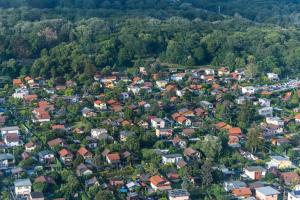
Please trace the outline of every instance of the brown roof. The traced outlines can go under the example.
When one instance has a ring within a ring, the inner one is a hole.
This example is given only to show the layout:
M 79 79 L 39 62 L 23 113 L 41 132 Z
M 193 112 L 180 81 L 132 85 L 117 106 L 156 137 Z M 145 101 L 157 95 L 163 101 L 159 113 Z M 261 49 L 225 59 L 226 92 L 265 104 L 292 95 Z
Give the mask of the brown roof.
M 232 127 L 234 128 L 229 128 L 228 133 L 229 131 L 229 135 L 233 135 L 237 136 L 242 134 L 242 132 L 240 128 L 238 127 Z
M 26 146 L 24 147 L 28 148 L 33 147 L 35 144 L 31 141 L 30 141 L 24 145 Z
M 190 156 L 196 153 L 197 153 L 197 151 L 191 148 L 187 148 L 185 149 L 184 150 L 184 155 L 186 156 Z
M 224 122 L 220 122 L 214 125 L 218 128 L 224 128 L 227 124 Z
M 175 120 L 182 115 L 180 115 L 180 114 L 176 112 L 177 113 L 172 114 L 172 118 Z
M 120 156 L 119 153 L 109 153 L 111 154 L 107 154 L 106 157 L 111 161 L 116 161 L 120 160 Z
M 88 151 L 85 147 L 81 147 L 77 152 L 79 154 L 84 157 L 85 156 L 90 154 L 92 153 Z
M 22 84 L 22 83 L 21 79 L 13 79 L 13 84 L 14 86 L 18 86 Z
M 166 182 L 166 180 L 160 176 L 158 175 L 154 176 L 152 176 L 149 180 L 153 185 L 158 186 L 158 185 Z
M 65 129 L 65 125 L 62 125 L 58 124 L 56 125 L 52 125 L 52 130 L 59 129 Z
M 9 133 L 5 135 L 6 141 L 9 142 L 15 142 L 20 140 L 19 135 L 15 133 Z
M 53 183 L 54 185 L 55 182 L 52 177 L 46 176 L 41 176 L 37 177 L 34 181 L 36 183 Z
M 184 123 L 187 119 L 186 117 L 182 116 L 179 117 L 175 120 L 180 123 Z
M 300 113 L 295 115 L 295 119 L 300 120 Z
M 232 194 L 235 196 L 240 197 L 248 197 L 252 195 L 252 193 L 250 189 L 251 188 L 236 188 L 232 190 Z
M 57 138 L 48 142 L 46 143 L 51 147 L 55 147 L 53 146 L 59 145 L 63 143 L 63 140 L 61 138 Z
M 59 155 L 62 157 L 69 155 L 72 156 L 73 155 L 70 151 L 66 149 L 63 149 L 59 151 Z
M 299 175 L 295 172 L 283 172 L 282 174 L 281 172 L 281 177 L 284 181 L 285 184 L 289 184 L 294 182 L 294 183 L 298 184 L 300 180 L 300 179 Z

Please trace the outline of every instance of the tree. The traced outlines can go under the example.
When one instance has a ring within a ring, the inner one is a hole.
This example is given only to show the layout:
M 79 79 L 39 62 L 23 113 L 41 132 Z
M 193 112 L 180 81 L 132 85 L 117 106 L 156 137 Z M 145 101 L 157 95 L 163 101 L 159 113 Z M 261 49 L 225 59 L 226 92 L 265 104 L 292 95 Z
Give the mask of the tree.
M 213 181 L 212 171 L 213 173 L 212 165 L 211 161 L 208 159 L 207 158 L 204 162 L 204 163 L 201 167 L 202 187 L 206 187 L 210 185 Z
M 34 191 L 39 192 L 45 192 L 47 188 L 47 184 L 46 183 L 36 182 L 38 183 L 33 183 L 33 187 Z
M 95 197 L 95 200 L 115 200 L 115 198 L 113 194 L 111 194 L 113 193 L 107 190 L 102 190 L 100 191 L 99 191 Z
M 205 139 L 198 142 L 197 141 L 196 147 L 202 151 L 206 157 L 206 158 L 214 160 L 218 157 L 222 149 L 222 142 L 219 138 L 215 136 L 208 135 L 204 138 Z
M 238 113 L 237 118 L 237 123 L 240 128 L 245 129 L 252 121 L 255 115 L 255 112 L 253 108 L 251 103 L 250 102 L 246 102 L 246 103 L 242 105 Z
M 250 128 L 248 131 L 246 144 L 246 148 L 253 153 L 256 153 L 258 149 L 259 150 L 263 149 L 263 142 L 261 132 L 259 129 L 255 128 Z

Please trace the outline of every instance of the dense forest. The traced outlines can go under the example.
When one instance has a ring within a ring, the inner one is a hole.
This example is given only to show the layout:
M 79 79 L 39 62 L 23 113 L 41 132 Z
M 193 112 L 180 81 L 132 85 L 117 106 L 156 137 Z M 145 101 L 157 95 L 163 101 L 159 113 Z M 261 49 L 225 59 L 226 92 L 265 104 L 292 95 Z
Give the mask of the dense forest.
M 252 76 L 257 76 L 261 72 L 276 72 L 282 76 L 294 74 L 300 72 L 300 32 L 297 26 L 297 9 L 300 5 L 297 1 L 288 0 L 282 1 L 253 1 L 249 2 L 242 0 L 213 1 L 199 0 L 174 1 L 152 0 L 128 0 L 124 1 L 108 0 L 102 1 L 88 0 L 0 0 L 0 45 L 1 75 L 7 75 L 11 77 L 28 74 L 35 77 L 40 76 L 56 77 L 62 74 L 71 77 L 79 75 L 84 79 L 103 69 L 121 69 L 136 66 L 147 66 L 150 60 L 159 62 L 191 66 L 211 64 L 218 66 L 227 66 L 232 69 L 245 67 L 250 71 Z

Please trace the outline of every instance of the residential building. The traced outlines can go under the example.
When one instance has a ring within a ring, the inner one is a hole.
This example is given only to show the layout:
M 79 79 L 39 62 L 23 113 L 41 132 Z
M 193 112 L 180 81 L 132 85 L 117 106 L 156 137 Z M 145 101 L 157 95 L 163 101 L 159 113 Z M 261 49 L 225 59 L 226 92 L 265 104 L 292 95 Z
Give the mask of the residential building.
M 10 127 L 4 127 L 0 129 L 1 130 L 1 134 L 3 138 L 5 136 L 3 135 L 10 133 L 14 133 L 19 135 L 20 134 L 20 130 L 18 126 L 14 126 Z
M 119 164 L 120 162 L 120 157 L 119 153 L 110 153 L 106 155 L 106 161 L 110 164 Z
M 259 200 L 277 200 L 278 198 L 278 194 L 280 194 L 280 192 L 269 186 L 264 187 L 256 188 L 256 198 Z
M 246 176 L 253 180 L 259 180 L 264 177 L 266 173 L 266 169 L 260 166 L 249 166 L 244 168 L 244 172 Z
M 178 154 L 165 154 L 167 155 L 162 155 L 162 163 L 165 164 L 177 164 L 182 158 L 183 160 L 182 155 Z
M 267 162 L 268 168 L 274 167 L 280 169 L 290 168 L 292 167 L 292 163 L 288 158 L 280 156 L 271 156 L 271 161 Z
M 273 108 L 271 107 L 264 107 L 259 109 L 258 108 L 258 112 L 260 116 L 271 117 L 272 117 L 273 113 Z
M 152 128 L 158 129 L 162 129 L 165 128 L 165 120 L 164 120 L 160 118 L 155 118 L 151 119 L 151 124 Z
M 38 153 L 39 161 L 40 162 L 45 164 L 49 164 L 54 162 L 55 160 L 55 158 L 54 153 L 48 150 L 44 150 Z
M 172 190 L 169 190 L 168 193 L 169 200 L 189 200 L 190 198 L 190 193 L 185 189 L 176 189 Z
M 162 191 L 169 190 L 173 189 L 171 187 L 171 183 L 164 178 L 158 175 L 150 177 L 149 182 L 150 180 L 150 186 L 156 191 Z
M 15 159 L 14 155 L 7 153 L 2 153 L 4 154 L 0 154 L 0 170 L 4 169 L 8 169 L 7 168 L 14 165 L 15 163 Z
M 32 184 L 30 180 L 31 179 L 19 179 L 14 182 L 14 186 L 15 194 L 18 195 L 22 195 L 20 196 L 26 195 L 30 195 L 31 191 Z
M 31 192 L 29 196 L 29 200 L 44 200 L 45 198 L 44 199 L 44 194 L 41 192 Z
M 249 94 L 252 95 L 250 94 L 255 94 L 256 90 L 256 88 L 252 86 L 245 86 L 247 87 L 242 87 L 241 90 L 242 93 L 245 94 Z
M 275 125 L 278 126 L 284 126 L 284 121 L 279 117 L 266 117 L 266 123 L 269 124 Z
M 297 185 L 293 188 L 293 190 L 288 192 L 288 196 L 287 200 L 300 200 L 300 186 L 299 184 Z

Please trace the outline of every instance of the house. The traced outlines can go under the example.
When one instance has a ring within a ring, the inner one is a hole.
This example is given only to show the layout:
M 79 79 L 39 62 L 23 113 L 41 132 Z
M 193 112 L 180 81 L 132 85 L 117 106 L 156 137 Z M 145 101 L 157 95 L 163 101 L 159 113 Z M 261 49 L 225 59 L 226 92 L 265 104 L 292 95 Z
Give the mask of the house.
M 100 185 L 96 177 L 95 176 L 87 180 L 85 180 L 85 187 L 89 187 L 94 185 L 99 186 L 100 186 Z
M 259 180 L 265 176 L 266 174 L 266 169 L 260 166 L 249 166 L 244 168 L 244 172 L 246 176 L 253 180 Z
M 120 134 L 120 141 L 125 142 L 126 142 L 127 138 L 130 137 L 134 137 L 136 135 L 135 132 L 124 130 L 125 131 L 121 131 Z
M 23 85 L 22 80 L 20 79 L 13 79 L 13 86 L 18 87 L 24 86 Z
M 257 188 L 255 189 L 256 193 L 256 198 L 259 200 L 277 200 L 278 198 L 278 194 L 280 194 L 280 192 L 269 186 L 265 186 L 267 187 L 263 187 Z
M 284 121 L 279 117 L 266 117 L 266 123 L 269 124 L 275 125 L 278 126 L 284 126 Z
M 200 105 L 201 105 L 203 109 L 208 110 L 214 109 L 213 108 L 213 104 L 207 101 L 200 101 Z
M 290 186 L 288 185 L 299 184 L 300 182 L 300 176 L 295 172 L 282 172 L 280 175 L 281 178 L 284 182 L 284 184 Z
M 32 121 L 35 122 L 43 123 L 44 122 L 49 122 L 51 120 L 49 112 L 47 111 L 43 108 L 37 108 L 32 111 L 33 115 L 33 117 Z
M 214 69 L 208 68 L 204 70 L 206 76 L 207 75 L 215 75 L 215 73 Z
M 261 107 L 270 107 L 271 105 L 271 100 L 269 99 L 264 98 L 260 98 L 259 97 L 258 102 Z
M 271 117 L 273 114 L 273 108 L 271 107 L 265 107 L 258 109 L 258 113 L 260 116 Z
M 238 127 L 233 127 L 228 129 L 229 136 L 238 136 L 238 137 L 242 135 L 242 130 Z
M 160 118 L 155 118 L 151 119 L 151 124 L 152 128 L 158 129 L 162 129 L 165 128 L 165 120 L 164 120 Z
M 175 189 L 173 190 L 169 190 L 168 193 L 169 200 L 188 200 L 190 199 L 190 195 L 188 191 L 185 189 Z
M 233 196 L 234 196 L 241 199 L 243 198 L 247 198 L 251 196 L 252 196 L 252 192 L 251 192 L 250 188 L 246 187 L 242 187 L 244 188 L 236 188 L 231 191 Z
M 36 145 L 33 141 L 29 141 L 29 142 L 25 144 L 25 151 L 30 152 L 35 150 L 36 146 Z
M 91 129 L 91 134 L 92 138 L 100 140 L 113 140 L 113 137 L 109 135 L 107 129 L 101 128 L 99 129 Z
M 4 169 L 8 169 L 7 168 L 14 165 L 15 163 L 15 158 L 12 154 L 6 153 L 2 153 L 4 154 L 0 154 L 0 170 Z
M 171 75 L 170 79 L 177 82 L 180 81 L 182 81 L 186 74 L 184 73 L 179 73 Z
M 103 110 L 107 110 L 107 104 L 104 102 L 100 100 L 96 100 L 95 102 L 94 100 L 94 106 L 96 109 Z
M 29 196 L 29 200 L 44 200 L 45 199 L 43 193 L 41 192 L 31 192 Z
M 19 179 L 14 182 L 14 186 L 15 194 L 18 195 L 24 196 L 25 195 L 30 195 L 31 191 L 32 184 L 30 180 L 31 179 Z
M 181 155 L 179 154 L 165 154 L 167 155 L 162 155 L 162 163 L 165 164 L 176 164 L 182 159 L 183 159 Z
M 64 144 L 63 140 L 61 138 L 57 138 L 55 139 L 54 139 L 50 141 L 47 142 L 47 143 L 51 149 L 52 148 L 53 148 L 57 146 L 63 146 Z
M 83 163 L 79 164 L 76 168 L 76 172 L 77 176 L 87 176 L 92 174 L 93 173 L 92 170 L 91 170 L 84 164 Z
M 72 153 L 70 151 L 66 149 L 63 149 L 59 151 L 60 159 L 64 165 L 65 163 L 66 165 L 71 163 L 73 161 L 73 157 L 74 157 Z
M 35 178 L 34 183 L 40 183 L 51 184 L 55 184 L 55 183 L 54 179 L 50 176 L 37 176 L 39 177 Z
M 288 192 L 288 196 L 287 200 L 300 200 L 300 186 L 299 184 L 297 185 L 293 188 L 293 190 Z
M 82 116 L 86 118 L 95 117 L 96 115 L 96 114 L 93 110 L 86 107 L 82 109 L 81 112 L 82 112 Z
M 164 80 L 160 80 L 155 82 L 158 88 L 165 88 L 168 83 L 168 82 Z
M 288 158 L 280 156 L 271 156 L 271 161 L 267 162 L 268 168 L 274 167 L 280 169 L 290 168 L 292 167 L 292 163 Z
M 120 162 L 120 157 L 119 153 L 108 153 L 106 156 L 106 161 L 110 164 L 119 164 Z
M 51 126 L 52 130 L 65 131 L 66 129 L 65 125 L 63 124 L 55 124 Z
M 151 188 L 155 190 L 156 191 L 161 191 L 170 190 L 172 189 L 171 186 L 170 182 L 168 181 L 164 178 L 158 175 L 150 177 L 150 180 L 149 178 Z
M 127 91 L 130 92 L 131 92 L 135 95 L 139 94 L 139 93 L 141 89 L 139 86 L 135 86 L 131 85 L 129 87 L 128 85 Z
M 45 151 L 42 151 L 38 153 L 39 161 L 39 162 L 47 164 L 53 163 L 55 160 L 55 158 L 54 153 L 48 150 L 43 150 Z
M 15 133 L 9 133 L 5 135 L 4 138 L 4 143 L 9 147 L 14 147 L 19 146 L 21 145 L 21 141 L 19 135 Z
M 300 114 L 296 114 L 295 117 L 295 121 L 296 123 L 300 123 Z
M 225 192 L 226 191 L 228 192 L 233 190 L 234 189 L 244 188 L 247 187 L 246 183 L 241 181 L 228 181 L 230 182 L 225 182 L 224 185 Z
M 22 99 L 26 96 L 30 95 L 29 94 L 29 93 L 28 89 L 24 88 L 18 88 L 16 89 L 15 90 L 15 91 L 12 96 L 14 97 L 12 98 Z
M 93 158 L 93 154 L 84 147 L 82 147 L 77 151 L 77 155 L 78 154 L 84 158 L 84 160 L 92 160 Z
M 267 73 L 267 76 L 269 80 L 274 81 L 278 81 L 279 79 L 279 75 L 275 73 Z
M 173 134 L 173 129 L 156 129 L 156 132 L 155 133 L 157 137 L 166 137 L 167 138 L 172 136 Z
M 186 126 L 191 126 L 192 124 L 191 120 L 183 116 L 179 116 L 181 117 L 176 118 L 176 120 L 175 120 L 178 124 Z
M 249 95 L 254 94 L 255 94 L 256 90 L 256 88 L 252 86 L 247 86 L 245 87 L 241 87 L 241 90 L 242 94 L 251 94 Z
M 201 153 L 198 151 L 194 149 L 189 147 L 190 148 L 185 148 L 183 152 L 184 156 L 189 160 L 199 160 L 201 157 Z
M 5 135 L 9 133 L 14 133 L 19 135 L 20 134 L 20 130 L 18 126 L 13 126 L 11 127 L 4 127 L 0 129 L 1 130 L 1 134 L 3 138 L 4 136 Z
M 230 70 L 229 69 L 225 67 L 220 67 L 222 68 L 218 69 L 218 76 L 228 76 L 230 74 Z

